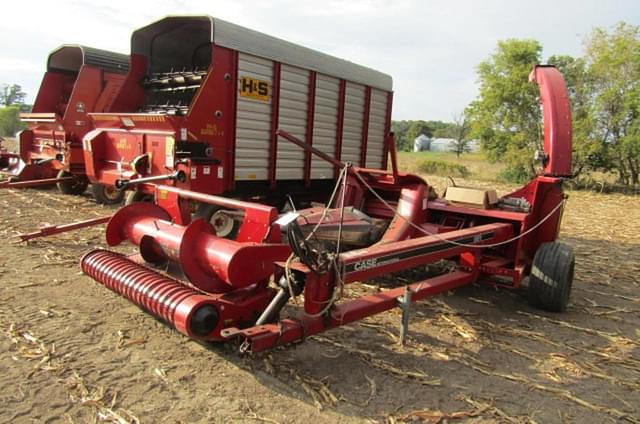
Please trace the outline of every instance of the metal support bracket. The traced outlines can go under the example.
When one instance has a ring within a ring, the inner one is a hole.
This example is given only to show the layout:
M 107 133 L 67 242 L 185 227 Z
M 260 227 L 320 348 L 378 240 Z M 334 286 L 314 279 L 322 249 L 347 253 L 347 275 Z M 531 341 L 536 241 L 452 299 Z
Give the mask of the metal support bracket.
M 402 311 L 402 318 L 400 327 L 399 344 L 405 345 L 408 331 L 410 314 L 410 308 L 412 293 L 411 289 L 406 285 L 403 296 L 397 298 L 398 305 Z

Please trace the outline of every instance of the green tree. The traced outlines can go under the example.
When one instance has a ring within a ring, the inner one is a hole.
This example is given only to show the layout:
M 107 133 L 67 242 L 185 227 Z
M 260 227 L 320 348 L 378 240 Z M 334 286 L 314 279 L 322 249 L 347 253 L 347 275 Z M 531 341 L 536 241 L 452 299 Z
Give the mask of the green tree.
M 453 140 L 453 145 L 451 151 L 455 153 L 458 159 L 461 154 L 470 152 L 471 150 L 469 145 L 470 141 L 469 134 L 469 123 L 464 112 L 454 115 L 453 122 L 450 126 L 451 136 Z
M 452 138 L 452 129 L 454 126 L 454 124 L 450 122 L 439 121 L 435 121 L 431 120 L 426 122 L 432 130 L 432 134 L 434 138 Z
M 23 92 L 21 86 L 17 84 L 3 84 L 0 90 L 0 103 L 6 107 L 14 105 L 19 105 L 23 104 L 27 94 Z
M 8 107 L 0 108 L 0 136 L 14 136 L 16 132 L 24 128 L 22 124 L 19 119 L 20 108 L 17 106 L 12 106 Z
M 412 121 L 403 120 L 401 121 L 392 121 L 392 130 L 395 134 L 396 146 L 399 151 L 410 150 L 411 148 L 408 143 L 407 138 L 407 131 L 411 122 Z M 411 143 L 414 141 L 412 139 Z
M 595 132 L 593 109 L 593 83 L 588 64 L 584 58 L 577 58 L 567 55 L 554 55 L 548 58 L 548 63 L 557 67 L 564 77 L 569 95 L 572 108 L 573 142 L 573 176 L 578 176 L 585 171 L 589 172 L 600 169 L 608 170 L 610 166 L 607 150 L 603 141 Z
M 439 128 L 434 131 L 434 138 L 454 138 L 456 137 L 457 129 L 456 125 L 453 123 L 446 123 L 446 125 Z
M 455 123 L 430 120 L 431 121 L 417 120 L 404 120 L 400 121 L 392 121 L 392 130 L 395 134 L 397 149 L 403 151 L 412 151 L 414 140 L 421 134 L 431 137 L 456 138 L 456 127 Z
M 640 27 L 620 22 L 610 33 L 601 28 L 595 29 L 586 42 L 586 61 L 589 67 L 593 99 L 593 134 L 600 139 L 608 160 L 618 174 L 620 182 L 624 184 L 640 184 L 640 110 Z
M 422 134 L 430 138 L 433 136 L 433 130 L 431 126 L 426 121 L 420 120 L 412 121 L 408 128 L 406 136 L 408 144 L 408 150 L 412 150 L 414 141 L 416 138 Z
M 478 66 L 478 79 L 480 86 L 479 97 L 471 103 L 465 112 L 469 120 L 470 128 L 470 138 L 478 139 L 491 161 L 506 161 L 511 175 L 517 175 L 519 180 L 535 175 L 533 153 L 540 144 L 541 138 L 541 119 L 537 88 L 528 82 L 528 76 L 534 65 L 540 63 L 542 47 L 540 43 L 534 40 L 510 39 L 498 42 L 497 48 L 489 58 Z

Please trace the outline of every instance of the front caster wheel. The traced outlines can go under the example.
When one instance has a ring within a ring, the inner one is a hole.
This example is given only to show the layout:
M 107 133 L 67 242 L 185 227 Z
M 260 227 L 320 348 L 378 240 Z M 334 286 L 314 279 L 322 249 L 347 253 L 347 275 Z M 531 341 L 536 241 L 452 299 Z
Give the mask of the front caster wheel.
M 57 187 L 61 193 L 69 195 L 79 195 L 85 192 L 88 186 L 88 180 L 85 175 L 77 176 L 65 170 L 60 170 L 57 175 L 57 178 L 64 178 L 73 177 L 73 180 L 65 181 L 56 183 Z
M 108 186 L 100 184 L 92 184 L 92 191 L 95 199 L 98 204 L 112 205 L 121 203 L 124 197 L 125 193 L 124 191 L 116 189 L 114 186 Z
M 124 200 L 125 207 L 133 203 L 142 202 L 154 202 L 154 196 L 150 194 L 145 193 L 141 191 L 128 191 L 125 197 L 125 202 Z

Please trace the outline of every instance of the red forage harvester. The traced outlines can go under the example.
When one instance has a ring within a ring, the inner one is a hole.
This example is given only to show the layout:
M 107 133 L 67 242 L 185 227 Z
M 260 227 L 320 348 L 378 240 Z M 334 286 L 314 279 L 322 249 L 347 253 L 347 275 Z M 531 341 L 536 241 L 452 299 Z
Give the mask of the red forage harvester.
M 179 332 L 200 340 L 239 340 L 241 351 L 259 352 L 277 346 L 303 341 L 307 337 L 397 307 L 403 310 L 401 339 L 406 334 L 410 303 L 478 281 L 516 290 L 528 276 L 528 294 L 531 304 L 549 311 L 565 311 L 572 287 L 575 260 L 571 247 L 557 241 L 564 204 L 563 180 L 571 177 L 572 130 L 570 104 L 562 75 L 553 66 L 535 66 L 530 79 L 539 85 L 544 115 L 544 151 L 538 154 L 544 170 L 524 187 L 498 198 L 493 191 L 453 188 L 440 198 L 422 177 L 398 172 L 391 142 L 392 171 L 376 170 L 352 165 L 318 149 L 315 144 L 281 129 L 275 134 L 335 168 L 334 189 L 323 205 L 281 213 L 273 206 L 197 192 L 167 185 L 153 186 L 156 203 L 134 203 L 119 210 L 110 221 L 106 231 L 107 243 L 114 246 L 126 241 L 139 246 L 139 255 L 128 256 L 102 249 L 89 252 L 81 259 L 82 272 L 174 326 Z M 439 272 L 413 284 L 380 287 L 378 291 L 357 298 L 341 296 L 350 284 L 445 260 L 448 265 Z M 220 233 L 208 220 L 191 217 L 192 202 L 234 211 L 234 219 L 240 222 L 237 232 Z

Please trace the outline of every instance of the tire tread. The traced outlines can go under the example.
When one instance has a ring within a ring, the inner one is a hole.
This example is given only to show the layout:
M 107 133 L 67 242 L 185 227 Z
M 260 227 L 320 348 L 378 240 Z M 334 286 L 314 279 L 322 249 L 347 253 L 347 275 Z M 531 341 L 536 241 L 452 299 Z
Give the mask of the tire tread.
M 572 249 L 567 245 L 559 242 L 543 243 L 538 249 L 533 261 L 528 290 L 529 303 L 533 306 L 552 312 L 564 312 L 567 306 L 572 284 L 575 259 Z
M 122 202 L 125 195 L 125 191 L 121 191 L 119 196 L 114 199 L 109 198 L 104 195 L 104 185 L 100 184 L 92 184 L 91 189 L 96 203 L 105 205 L 118 204 Z
M 58 182 L 56 185 L 60 192 L 66 195 L 79 195 L 85 192 L 88 186 L 88 182 L 85 177 L 77 176 L 75 180 L 70 182 Z M 57 175 L 57 178 L 71 177 L 73 174 L 69 172 L 64 170 L 60 170 Z

